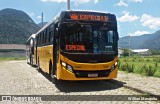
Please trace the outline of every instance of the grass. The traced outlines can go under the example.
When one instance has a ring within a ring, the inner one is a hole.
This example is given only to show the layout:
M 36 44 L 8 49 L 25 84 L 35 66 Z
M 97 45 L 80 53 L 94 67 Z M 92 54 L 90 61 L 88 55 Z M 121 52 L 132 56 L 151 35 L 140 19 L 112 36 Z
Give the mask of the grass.
M 120 70 L 128 72 L 131 72 L 143 75 L 144 76 L 150 76 L 159 77 L 160 79 L 160 56 L 152 56 L 144 57 L 140 57 L 136 56 L 138 57 L 133 57 L 119 58 L 119 66 L 118 66 Z
M 4 57 L 0 57 L 0 61 L 7 60 L 26 60 L 26 57 L 19 57 L 21 58 L 13 57 L 6 57 L 8 58 Z

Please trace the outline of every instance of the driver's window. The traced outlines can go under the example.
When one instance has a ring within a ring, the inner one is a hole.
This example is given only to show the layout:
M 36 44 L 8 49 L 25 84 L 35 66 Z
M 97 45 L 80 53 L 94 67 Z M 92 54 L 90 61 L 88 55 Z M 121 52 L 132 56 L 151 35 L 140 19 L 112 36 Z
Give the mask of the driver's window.
M 108 31 L 108 42 L 109 44 L 113 44 L 113 31 Z

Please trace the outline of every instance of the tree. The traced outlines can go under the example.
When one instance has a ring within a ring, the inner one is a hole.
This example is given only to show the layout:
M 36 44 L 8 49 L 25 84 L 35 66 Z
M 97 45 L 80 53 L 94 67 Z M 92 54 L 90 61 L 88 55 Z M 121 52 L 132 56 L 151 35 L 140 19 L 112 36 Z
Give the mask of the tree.
M 129 51 L 131 56 L 133 53 L 132 51 L 126 48 L 124 48 L 123 51 L 123 55 L 124 57 L 129 56 Z

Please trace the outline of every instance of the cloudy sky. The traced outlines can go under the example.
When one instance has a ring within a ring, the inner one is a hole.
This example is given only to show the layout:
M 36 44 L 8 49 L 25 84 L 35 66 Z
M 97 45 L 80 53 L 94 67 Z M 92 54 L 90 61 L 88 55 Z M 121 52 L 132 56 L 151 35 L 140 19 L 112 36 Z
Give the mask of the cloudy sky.
M 93 10 L 107 12 L 115 14 L 117 18 L 118 22 L 118 29 L 120 37 L 127 36 L 129 35 L 136 36 L 144 34 L 153 33 L 160 29 L 160 4 L 160 0 L 71 0 L 71 9 L 74 10 Z M 1 10 L 5 8 L 12 8 L 24 11 L 25 12 L 30 15 L 33 20 L 37 23 L 41 22 L 41 14 L 43 11 L 44 15 L 44 21 L 50 21 L 56 15 L 61 11 L 66 10 L 66 1 L 68 0 L 0 0 L 0 10 Z

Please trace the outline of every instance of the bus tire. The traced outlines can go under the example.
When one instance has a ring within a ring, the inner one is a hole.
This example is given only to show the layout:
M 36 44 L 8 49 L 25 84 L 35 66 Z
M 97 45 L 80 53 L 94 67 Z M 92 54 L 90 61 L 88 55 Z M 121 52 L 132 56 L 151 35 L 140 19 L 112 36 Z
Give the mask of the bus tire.
M 53 73 L 52 63 L 50 62 L 49 68 L 49 72 L 50 80 L 53 84 L 57 84 L 58 81 L 54 74 L 53 75 L 54 71 Z
M 31 55 L 29 55 L 29 63 L 31 66 Z

